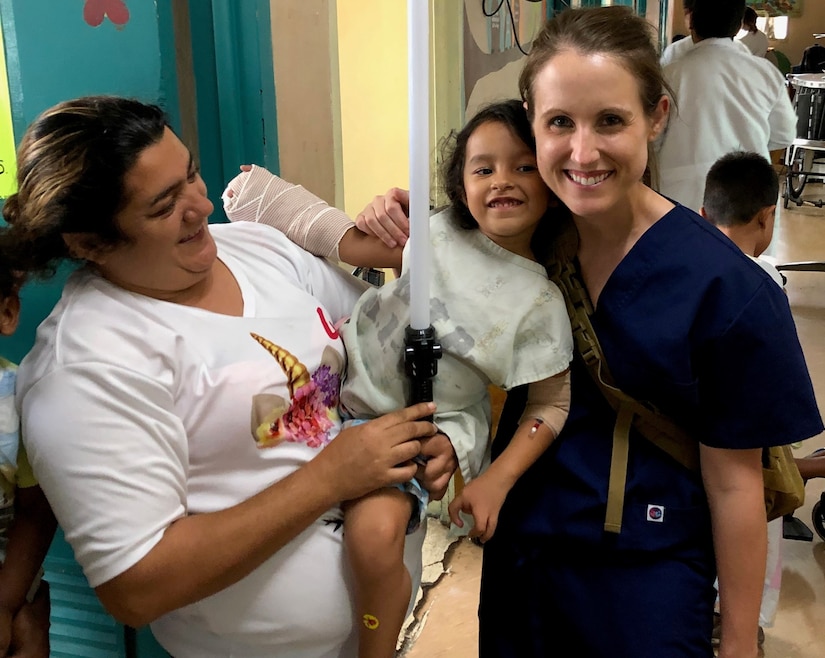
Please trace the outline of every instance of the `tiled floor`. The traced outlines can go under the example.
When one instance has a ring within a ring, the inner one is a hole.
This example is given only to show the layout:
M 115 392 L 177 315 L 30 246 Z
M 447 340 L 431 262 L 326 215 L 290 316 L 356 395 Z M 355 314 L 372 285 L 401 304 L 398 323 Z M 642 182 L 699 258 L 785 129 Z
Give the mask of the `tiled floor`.
M 425 563 L 430 563 L 423 580 L 434 584 L 426 588 L 399 654 L 405 658 L 469 658 L 476 656 L 477 608 L 481 549 L 466 540 L 449 537 L 447 529 L 437 520 L 431 519 Z M 779 608 L 774 626 L 767 629 L 763 656 L 771 658 L 822 658 L 825 654 L 825 542 L 815 533 L 813 542 L 783 541 L 783 577 Z M 825 412 L 825 272 L 786 272 L 788 294 L 821 409 Z M 781 212 L 771 247 L 766 255 L 778 262 L 825 260 L 825 208 L 792 205 Z M 811 526 L 811 508 L 825 488 L 825 479 L 810 480 L 806 489 L 807 501 L 797 516 Z M 795 453 L 802 455 L 825 445 L 825 436 L 820 435 L 805 442 Z M 804 191 L 804 198 L 818 199 L 825 196 L 825 187 L 809 184 Z M 781 386 L 781 381 L 770 385 Z

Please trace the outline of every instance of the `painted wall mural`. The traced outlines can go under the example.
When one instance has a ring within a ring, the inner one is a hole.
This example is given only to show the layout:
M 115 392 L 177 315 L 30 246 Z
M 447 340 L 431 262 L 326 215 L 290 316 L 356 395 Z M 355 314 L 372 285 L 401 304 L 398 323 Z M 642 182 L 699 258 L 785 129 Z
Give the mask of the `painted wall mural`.
M 758 12 L 765 12 L 769 16 L 777 16 L 800 17 L 802 13 L 802 0 L 747 0 L 747 4 Z
M 524 0 L 464 0 L 464 82 L 465 116 L 470 117 L 482 105 L 490 101 L 518 96 L 518 76 L 522 66 L 524 54 L 522 50 L 529 52 L 530 43 L 541 27 L 547 15 L 547 1 L 531 2 Z
M 93 27 L 97 27 L 101 25 L 106 17 L 115 25 L 119 27 L 123 26 L 129 21 L 130 15 L 128 8 L 123 0 L 85 0 L 83 11 L 83 17 L 86 23 Z

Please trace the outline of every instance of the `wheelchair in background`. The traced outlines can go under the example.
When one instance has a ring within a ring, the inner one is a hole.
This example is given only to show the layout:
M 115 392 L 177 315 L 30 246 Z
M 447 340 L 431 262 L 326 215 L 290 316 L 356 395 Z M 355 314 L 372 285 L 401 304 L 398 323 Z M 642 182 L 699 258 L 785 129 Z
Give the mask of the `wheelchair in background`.
M 802 196 L 806 185 L 813 179 L 821 181 L 825 178 L 825 75 L 821 73 L 800 73 L 787 76 L 793 92 L 793 102 L 797 117 L 797 136 L 786 150 L 785 155 L 786 168 L 784 189 L 782 194 L 784 207 L 788 208 L 791 202 L 799 206 L 806 204 L 822 208 L 825 203 L 822 199 L 810 200 Z

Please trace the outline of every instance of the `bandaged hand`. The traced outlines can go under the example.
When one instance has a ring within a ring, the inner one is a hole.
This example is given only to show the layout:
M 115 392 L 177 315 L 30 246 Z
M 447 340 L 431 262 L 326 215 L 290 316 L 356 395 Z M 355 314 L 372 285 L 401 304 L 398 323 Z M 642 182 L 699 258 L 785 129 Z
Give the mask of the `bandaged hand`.
M 290 183 L 273 174 L 264 168 L 254 165 L 241 167 L 242 172 L 229 182 L 222 196 L 225 212 L 230 221 L 249 221 L 271 225 L 281 231 L 293 242 L 314 255 L 339 260 L 338 244 L 345 233 L 354 226 L 352 220 L 342 211 L 330 205 L 301 186 Z

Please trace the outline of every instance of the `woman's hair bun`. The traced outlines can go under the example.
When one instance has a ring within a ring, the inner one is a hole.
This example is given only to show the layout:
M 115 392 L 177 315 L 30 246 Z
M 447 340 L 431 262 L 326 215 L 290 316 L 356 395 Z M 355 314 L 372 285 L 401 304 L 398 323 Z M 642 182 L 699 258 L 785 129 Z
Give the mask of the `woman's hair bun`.
M 17 194 L 13 194 L 5 200 L 2 211 L 3 218 L 9 225 L 14 225 L 19 215 L 19 205 L 17 197 Z

